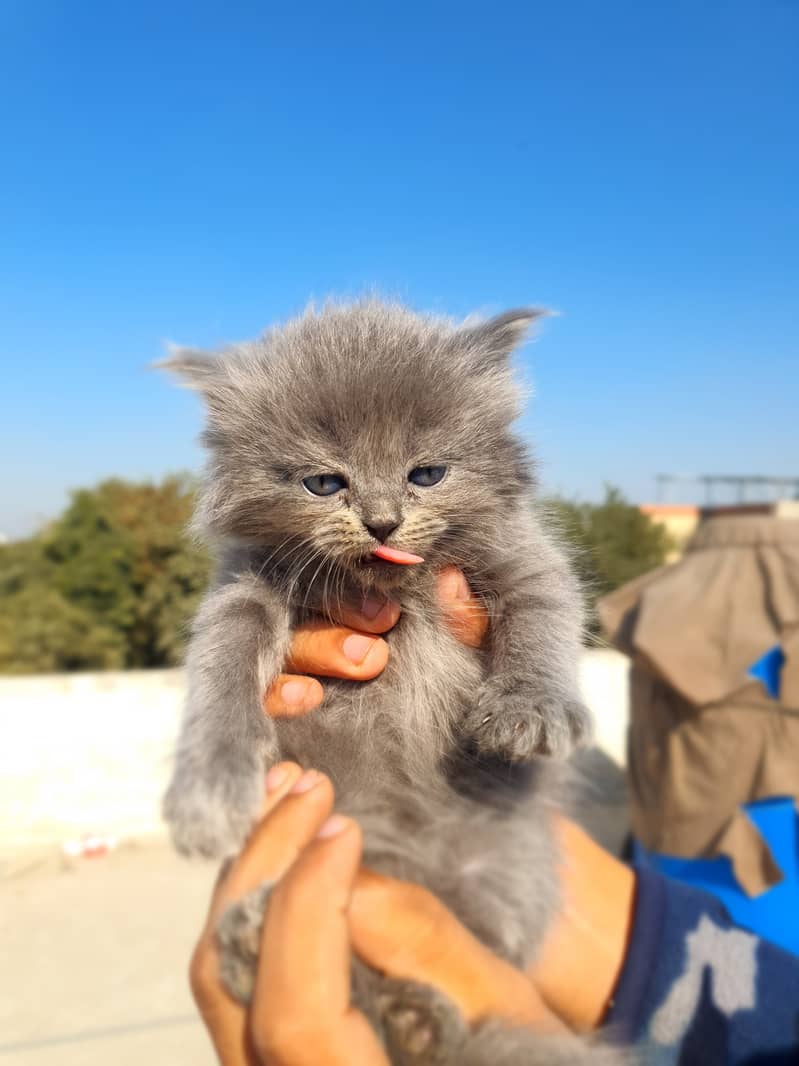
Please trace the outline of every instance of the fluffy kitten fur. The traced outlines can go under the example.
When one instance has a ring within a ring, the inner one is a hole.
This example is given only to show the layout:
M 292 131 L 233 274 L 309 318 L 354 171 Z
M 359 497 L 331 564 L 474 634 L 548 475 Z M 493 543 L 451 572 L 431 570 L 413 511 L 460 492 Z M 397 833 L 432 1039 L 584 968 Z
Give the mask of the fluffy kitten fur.
M 196 617 L 188 657 L 189 695 L 164 811 L 179 851 L 219 857 L 239 848 L 260 806 L 265 768 L 284 757 L 326 772 L 335 784 L 338 809 L 358 819 L 365 833 L 365 863 L 378 870 L 424 884 L 494 950 L 519 966 L 531 960 L 558 899 L 549 809 L 555 765 L 585 733 L 588 721 L 575 684 L 582 621 L 579 595 L 562 553 L 531 508 L 532 464 L 511 428 L 520 400 L 508 359 L 537 314 L 531 310 L 512 311 L 483 323 L 456 324 L 375 300 L 312 311 L 256 340 L 213 355 L 177 350 L 166 365 L 205 397 L 209 420 L 203 437 L 210 456 L 196 521 L 218 548 L 218 574 Z M 395 1062 L 529 1066 L 618 1060 L 612 1049 L 590 1049 L 575 1037 L 555 1041 L 491 1023 L 469 1033 L 452 1006 L 431 989 L 384 980 L 356 965 L 354 995 L 380 1032 Z M 358 603 L 366 592 L 392 596 L 402 604 L 401 620 L 388 636 L 391 653 L 385 673 L 369 683 L 326 681 L 323 708 L 302 718 L 270 720 L 262 710 L 262 695 L 283 664 L 293 626 L 314 613 L 334 618 L 341 602 Z M 490 611 L 489 643 L 480 652 L 461 646 L 443 623 L 434 596 L 434 572 L 445 564 L 459 565 Z M 227 980 L 244 999 L 248 995 L 252 937 L 266 899 L 266 889 L 225 918 L 221 930 Z M 424 566 L 364 565 L 377 543 L 366 527 L 396 527 L 386 543 L 425 557 Z M 304 477 L 326 473 L 345 477 L 348 486 L 330 497 L 314 497 L 302 485 Z M 409 483 L 409 470 L 430 464 L 447 466 L 446 478 L 429 488 Z

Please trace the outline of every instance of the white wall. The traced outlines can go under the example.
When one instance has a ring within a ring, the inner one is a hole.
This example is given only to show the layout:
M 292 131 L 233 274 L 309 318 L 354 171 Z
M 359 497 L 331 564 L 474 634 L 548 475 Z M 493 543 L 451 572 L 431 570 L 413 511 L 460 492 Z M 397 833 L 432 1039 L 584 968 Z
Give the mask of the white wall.
M 169 754 L 176 731 L 183 694 L 183 671 L 160 670 L 24 677 L 0 680 L 0 851 L 14 851 L 23 846 L 60 844 L 67 838 L 87 832 L 109 832 L 130 838 L 160 832 L 158 805 L 169 764 Z
M 113 673 L 55 675 L 0 679 L 0 853 L 7 855 L 30 849 L 59 847 L 65 841 L 85 833 L 109 833 L 128 839 L 162 834 L 158 807 L 169 770 L 170 753 L 177 730 L 183 695 L 183 673 L 180 669 Z M 616 651 L 585 652 L 580 669 L 582 693 L 596 716 L 596 744 L 618 763 L 623 765 L 627 712 L 627 662 Z
M 628 720 L 629 716 L 629 695 L 628 688 L 629 660 L 619 652 L 610 649 L 585 651 L 580 662 L 579 681 L 584 700 L 594 714 L 594 743 L 620 767 L 626 766 Z

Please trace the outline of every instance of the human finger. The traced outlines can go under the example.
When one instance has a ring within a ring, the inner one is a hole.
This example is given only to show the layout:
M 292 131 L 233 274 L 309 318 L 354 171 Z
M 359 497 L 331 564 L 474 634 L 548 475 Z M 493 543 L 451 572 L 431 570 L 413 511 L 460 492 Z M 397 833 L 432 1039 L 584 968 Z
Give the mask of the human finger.
M 240 854 L 223 866 L 213 892 L 205 925 L 192 959 L 190 974 L 193 991 L 196 983 L 201 995 L 218 982 L 217 955 L 215 931 L 220 917 L 228 907 L 265 881 L 277 879 L 288 867 L 305 844 L 311 840 L 332 809 L 333 791 L 328 779 L 315 771 L 304 771 L 294 763 L 281 763 L 271 769 L 267 775 L 262 819 L 255 828 Z
M 482 599 L 473 593 L 463 572 L 453 565 L 442 569 L 437 576 L 437 591 L 439 604 L 449 627 L 454 636 L 462 643 L 473 648 L 480 647 L 485 637 L 489 622 L 488 611 Z
M 220 917 L 229 906 L 265 880 L 274 880 L 287 868 L 305 844 L 311 840 L 332 809 L 333 795 L 329 781 L 321 774 L 306 775 L 297 764 L 286 762 L 273 767 L 267 775 L 262 820 L 239 856 L 223 866 L 213 892 L 205 925 L 192 955 L 189 972 L 190 986 L 196 1003 L 223 1066 L 256 1066 L 256 1060 L 247 1032 L 246 1010 L 228 995 L 219 980 L 219 960 L 216 930 Z
M 287 672 L 353 680 L 369 680 L 383 671 L 388 659 L 388 644 L 378 636 L 355 631 L 345 626 L 334 625 L 320 620 L 308 623 L 295 630 L 286 666 Z
M 295 764 L 285 763 L 272 768 L 266 778 L 267 798 L 265 803 L 270 804 L 271 794 L 278 796 L 265 816 L 254 828 L 227 875 L 224 895 L 237 900 L 266 881 L 277 881 L 284 875 L 302 851 L 314 838 L 319 828 L 332 812 L 334 798 L 333 788 L 328 777 L 312 768 L 296 773 Z
M 268 961 L 258 971 L 251 1015 L 252 1044 L 269 1066 L 389 1066 L 371 1025 L 350 1005 L 350 979 L 351 957 L 347 911 L 361 852 L 361 833 L 355 822 L 336 814 L 322 825 L 315 841 L 305 848 L 272 892 L 262 934 L 261 957 Z
M 365 596 L 358 605 L 344 603 L 337 605 L 334 614 L 337 622 L 351 629 L 365 633 L 380 634 L 387 632 L 396 624 L 400 616 L 400 605 L 395 601 L 371 592 Z
M 264 699 L 264 707 L 269 717 L 294 717 L 303 715 L 316 708 L 322 703 L 325 693 L 321 684 L 316 678 L 298 674 L 282 674 L 277 677 L 268 690 Z

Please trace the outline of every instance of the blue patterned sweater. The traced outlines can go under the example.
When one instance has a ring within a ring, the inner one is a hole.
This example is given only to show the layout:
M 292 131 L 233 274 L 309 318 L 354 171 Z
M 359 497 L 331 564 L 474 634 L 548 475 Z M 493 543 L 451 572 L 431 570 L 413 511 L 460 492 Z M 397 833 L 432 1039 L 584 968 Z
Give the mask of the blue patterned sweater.
M 619 1039 L 639 1050 L 646 1066 L 783 1066 L 799 1063 L 799 958 L 732 924 L 721 904 L 714 898 L 645 868 L 638 868 L 635 912 L 629 950 L 606 1023 Z

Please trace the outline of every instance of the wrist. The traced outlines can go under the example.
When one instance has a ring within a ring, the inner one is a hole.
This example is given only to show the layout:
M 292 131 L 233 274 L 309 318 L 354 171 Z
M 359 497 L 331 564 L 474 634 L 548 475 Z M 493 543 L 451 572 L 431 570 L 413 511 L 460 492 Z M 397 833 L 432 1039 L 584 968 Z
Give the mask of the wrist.
M 472 941 L 467 954 L 453 954 L 437 975 L 437 983 L 458 1006 L 467 1022 L 471 1025 L 493 1018 L 515 1025 L 525 1026 L 543 1033 L 563 1032 L 563 1026 L 543 1000 L 541 994 L 529 976 L 493 954 L 480 943 Z

